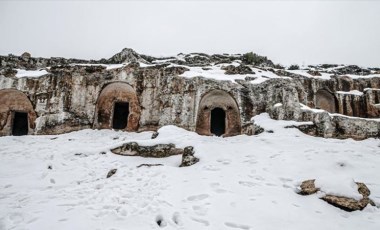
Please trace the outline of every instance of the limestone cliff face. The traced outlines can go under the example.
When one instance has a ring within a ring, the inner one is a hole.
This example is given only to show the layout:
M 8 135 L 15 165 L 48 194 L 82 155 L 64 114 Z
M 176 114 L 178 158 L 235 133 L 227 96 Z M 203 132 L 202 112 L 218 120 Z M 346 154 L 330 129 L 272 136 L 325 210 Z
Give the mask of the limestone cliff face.
M 30 133 L 39 134 L 58 134 L 86 128 L 111 128 L 115 118 L 115 103 L 128 102 L 128 125 L 122 130 L 135 131 L 156 130 L 163 125 L 174 125 L 206 135 L 210 135 L 212 110 L 217 107 L 225 112 L 226 119 L 225 136 L 243 133 L 254 134 L 254 128 L 250 118 L 266 111 L 275 119 L 313 120 L 319 128 L 328 130 L 323 132 L 308 131 L 313 134 L 328 137 L 350 137 L 356 135 L 358 139 L 379 136 L 378 132 L 373 132 L 379 123 L 375 120 L 333 117 L 320 119 L 321 114 L 308 111 L 309 115 L 305 115 L 300 103 L 313 108 L 320 108 L 332 113 L 338 113 L 350 116 L 369 118 L 379 118 L 380 77 L 353 78 L 345 76 L 333 76 L 329 79 L 320 79 L 316 77 L 306 77 L 295 73 L 277 74 L 275 78 L 266 78 L 260 83 L 251 82 L 255 75 L 234 81 L 234 74 L 230 80 L 216 80 L 202 76 L 189 78 L 181 76 L 188 71 L 191 65 L 177 65 L 178 59 L 161 64 L 153 61 L 145 57 L 145 63 L 141 62 L 144 57 L 127 51 L 122 55 L 116 55 L 110 59 L 101 61 L 99 65 L 54 65 L 47 69 L 48 74 L 38 77 L 16 77 L 14 72 L 8 70 L 10 65 L 20 68 L 21 64 L 4 58 L 0 78 L 0 92 L 5 89 L 16 89 L 25 94 L 32 105 L 36 118 Z M 363 131 L 361 135 L 356 134 L 360 128 L 348 129 L 341 135 L 331 134 L 340 132 L 337 127 L 354 127 L 349 122 L 357 124 L 364 122 L 370 124 L 370 131 Z M 124 56 L 132 61 L 115 68 L 109 68 L 101 63 L 121 63 Z M 0 112 L 3 110 L 8 113 L 13 110 L 4 108 L 0 104 Z M 275 72 L 270 66 L 262 71 Z M 11 126 L 12 120 L 0 121 Z M 1 135 L 9 135 L 9 130 L 0 132 Z M 354 89 L 360 93 L 351 93 Z M 205 59 L 193 59 L 197 61 Z M 320 127 L 324 125 L 332 127 Z

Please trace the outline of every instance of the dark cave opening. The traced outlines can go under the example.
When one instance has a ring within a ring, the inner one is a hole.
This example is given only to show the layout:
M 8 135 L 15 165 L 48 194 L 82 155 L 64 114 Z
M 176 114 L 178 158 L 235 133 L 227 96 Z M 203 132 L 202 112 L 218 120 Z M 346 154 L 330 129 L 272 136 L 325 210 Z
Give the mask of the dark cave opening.
M 211 122 L 210 120 L 211 126 L 211 133 L 215 134 L 216 136 L 220 136 L 224 134 L 225 132 L 226 124 L 225 119 L 226 121 L 226 114 L 224 110 L 220 108 L 216 108 L 211 111 Z
M 17 136 L 27 135 L 28 133 L 28 114 L 25 112 L 14 112 L 14 115 L 12 129 L 12 135 Z
M 112 122 L 112 128 L 115 129 L 124 129 L 126 128 L 128 124 L 129 108 L 129 103 L 127 102 L 116 102 L 114 105 L 113 117 Z

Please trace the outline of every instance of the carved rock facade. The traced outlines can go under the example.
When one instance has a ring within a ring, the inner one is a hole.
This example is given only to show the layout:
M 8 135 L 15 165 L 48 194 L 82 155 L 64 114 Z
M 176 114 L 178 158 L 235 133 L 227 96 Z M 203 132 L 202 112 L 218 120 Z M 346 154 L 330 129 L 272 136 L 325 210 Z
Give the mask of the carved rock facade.
M 379 119 L 367 119 L 380 117 L 380 76 L 375 75 L 351 77 L 334 75 L 327 79 L 317 77 L 307 77 L 280 69 L 275 69 L 271 62 L 263 68 L 245 64 L 244 68 L 257 68 L 243 80 L 235 80 L 236 74 L 227 75 L 231 80 L 216 80 L 199 76 L 190 78 L 181 76 L 195 66 L 201 66 L 206 71 L 218 63 L 225 62 L 228 67 L 231 62 L 242 62 L 243 56 L 233 56 L 193 54 L 182 58 L 160 59 L 138 54 L 132 50 L 127 49 L 107 60 L 89 61 L 70 59 L 53 59 L 33 58 L 29 56 L 0 56 L 0 135 L 12 135 L 13 122 L 16 112 L 26 113 L 28 122 L 28 134 L 58 134 L 88 128 L 112 128 L 129 131 L 156 130 L 165 125 L 175 125 L 203 135 L 219 135 L 226 136 L 255 133 L 251 117 L 267 111 L 272 118 L 314 122 L 314 126 L 304 130 L 310 134 L 327 137 L 358 138 L 379 137 Z M 17 77 L 18 68 L 37 71 L 41 67 L 48 73 L 39 77 Z M 253 83 L 256 75 L 263 71 L 278 76 L 270 79 L 262 74 L 263 82 Z M 302 104 L 312 108 L 319 108 L 329 112 L 348 116 L 332 115 L 326 112 L 317 112 L 303 108 Z M 121 64 L 125 64 L 110 68 L 104 64 Z M 219 131 L 212 130 L 215 125 Z

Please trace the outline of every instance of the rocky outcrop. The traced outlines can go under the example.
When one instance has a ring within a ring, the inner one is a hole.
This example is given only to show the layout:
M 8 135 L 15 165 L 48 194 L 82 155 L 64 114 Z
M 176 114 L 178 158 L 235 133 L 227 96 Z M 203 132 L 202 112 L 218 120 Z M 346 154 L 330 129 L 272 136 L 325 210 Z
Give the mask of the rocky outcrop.
M 338 115 L 334 115 L 332 116 L 326 112 L 314 112 L 310 110 L 303 110 L 300 121 L 313 121 L 313 125 L 304 125 L 296 127 L 303 132 L 309 135 L 318 136 L 328 138 L 340 138 L 338 139 L 352 138 L 358 140 L 369 138 L 380 138 L 380 119 L 375 120 L 359 118 L 350 117 Z
M 248 66 L 242 65 L 237 66 L 231 65 L 227 65 L 229 66 L 223 66 L 222 69 L 225 70 L 225 74 L 229 75 L 236 74 L 255 74 Z
M 371 74 L 371 70 L 363 68 L 361 68 L 355 65 L 348 65 L 350 66 L 345 66 L 340 68 L 336 68 L 328 72 L 338 75 L 346 75 L 348 74 L 359 75 L 363 76 Z
M 307 73 L 313 76 L 321 76 L 321 73 L 318 71 L 314 70 L 311 70 L 307 71 Z
M 122 63 L 139 62 L 147 63 L 147 61 L 143 58 L 136 52 L 132 49 L 128 48 L 124 48 L 122 51 L 116 54 L 107 60 L 101 62 L 108 64 L 118 64 Z
M 362 199 L 358 200 L 351 198 L 342 196 L 338 196 L 329 194 L 326 194 L 320 198 L 330 204 L 346 211 L 353 211 L 362 210 L 369 204 L 375 207 L 375 203 L 369 198 L 370 192 L 368 188 L 364 183 L 356 182 L 358 188 L 358 192 L 362 195 Z M 314 180 L 308 180 L 301 183 L 300 188 L 299 195 L 311 195 L 321 190 L 315 187 Z

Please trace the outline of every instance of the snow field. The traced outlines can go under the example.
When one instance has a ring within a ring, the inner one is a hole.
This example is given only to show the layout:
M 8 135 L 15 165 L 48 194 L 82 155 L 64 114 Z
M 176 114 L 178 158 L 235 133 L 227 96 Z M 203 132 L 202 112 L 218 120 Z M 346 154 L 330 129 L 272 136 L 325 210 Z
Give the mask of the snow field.
M 299 123 L 291 121 L 272 121 L 266 113 L 254 117 L 254 121 L 268 131 L 256 136 L 238 136 L 225 138 L 201 136 L 174 126 L 166 126 L 160 129 L 157 139 L 150 139 L 152 132 L 131 133 L 108 130 L 84 130 L 61 135 L 43 136 L 0 137 L 0 229 L 173 229 L 354 229 L 380 229 L 379 207 L 366 207 L 363 211 L 347 213 L 317 198 L 322 194 L 302 196 L 295 193 L 302 180 L 313 179 L 322 187 L 335 193 L 355 197 L 359 196 L 352 185 L 352 181 L 364 182 L 371 191 L 370 197 L 379 206 L 380 202 L 380 140 L 368 139 L 363 141 L 328 139 L 307 136 L 295 128 L 287 129 L 283 127 Z M 193 146 L 200 162 L 190 167 L 180 168 L 181 156 L 157 159 L 114 155 L 108 149 L 130 141 L 136 141 L 142 144 L 173 143 L 180 147 Z M 113 168 L 117 168 L 116 174 L 107 179 L 105 174 Z M 136 167 L 142 163 L 161 164 L 165 166 Z

